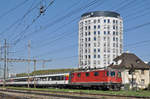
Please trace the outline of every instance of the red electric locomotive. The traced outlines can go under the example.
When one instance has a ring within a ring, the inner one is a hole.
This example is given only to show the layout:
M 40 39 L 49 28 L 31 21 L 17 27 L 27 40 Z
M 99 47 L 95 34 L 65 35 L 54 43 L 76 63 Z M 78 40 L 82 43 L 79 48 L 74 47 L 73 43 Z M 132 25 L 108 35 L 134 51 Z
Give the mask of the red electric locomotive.
M 108 89 L 119 90 L 121 86 L 122 80 L 121 76 L 121 72 L 114 70 L 108 70 L 102 69 L 104 70 L 96 70 L 84 71 L 80 71 L 71 73 L 70 84 L 76 87 L 78 86 L 79 87 L 87 87 L 99 89 Z

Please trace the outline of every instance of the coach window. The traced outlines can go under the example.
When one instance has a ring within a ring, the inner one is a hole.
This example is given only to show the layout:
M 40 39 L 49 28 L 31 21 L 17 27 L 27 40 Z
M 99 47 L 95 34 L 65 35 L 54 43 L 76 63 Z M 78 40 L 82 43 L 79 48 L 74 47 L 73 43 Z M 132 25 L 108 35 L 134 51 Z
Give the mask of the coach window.
M 77 76 L 80 77 L 81 77 L 81 73 L 78 73 Z
M 94 76 L 98 76 L 100 74 L 98 72 L 94 72 Z
M 86 72 L 86 77 L 90 76 L 89 75 L 89 72 Z

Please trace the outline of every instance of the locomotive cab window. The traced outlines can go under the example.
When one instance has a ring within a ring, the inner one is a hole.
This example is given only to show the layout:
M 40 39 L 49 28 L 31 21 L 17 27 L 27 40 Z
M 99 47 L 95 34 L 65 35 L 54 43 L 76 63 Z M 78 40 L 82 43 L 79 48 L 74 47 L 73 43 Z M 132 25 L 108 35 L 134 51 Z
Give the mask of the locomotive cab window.
M 115 71 L 111 72 L 111 76 L 115 76 L 115 72 L 113 72 Z
M 86 72 L 85 76 L 86 75 L 87 78 L 89 76 L 89 72 Z
M 98 76 L 100 74 L 98 72 L 94 72 L 94 76 Z
M 109 76 L 109 71 L 107 71 L 107 76 Z
M 71 74 L 71 78 L 75 77 L 74 76 L 74 74 Z
M 80 77 L 81 77 L 81 73 L 78 73 L 77 76 Z

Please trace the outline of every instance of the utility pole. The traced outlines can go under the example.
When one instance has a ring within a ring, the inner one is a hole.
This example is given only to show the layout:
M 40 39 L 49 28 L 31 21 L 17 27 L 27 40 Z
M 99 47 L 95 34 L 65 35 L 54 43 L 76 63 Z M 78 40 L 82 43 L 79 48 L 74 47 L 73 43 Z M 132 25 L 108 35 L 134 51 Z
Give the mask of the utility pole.
M 28 65 L 27 69 L 28 73 L 28 89 L 30 86 L 29 82 L 30 84 L 30 78 L 29 80 L 30 73 L 29 75 L 30 71 L 30 61 L 28 61 Z M 29 39 L 28 44 L 28 60 L 30 60 L 30 55 L 31 45 L 31 41 Z
M 43 71 L 45 67 L 45 65 L 46 62 L 51 62 L 53 60 L 41 60 L 43 61 L 42 65 Z
M 8 61 L 5 63 L 7 64 L 6 67 L 6 80 L 8 78 L 9 74 L 9 72 Z M 8 57 L 9 53 L 9 44 L 7 44 L 7 53 L 6 54 L 8 55 L 6 55 L 8 59 L 9 55 Z
M 44 60 L 42 64 L 43 69 L 44 71 L 45 66 L 45 62 Z
M 36 68 L 36 60 L 34 60 L 34 75 L 33 73 L 34 77 L 34 88 L 36 88 L 36 76 L 35 78 L 36 74 L 35 75 Z
M 4 75 L 3 88 L 5 88 L 6 82 L 6 73 L 7 61 L 7 43 L 5 38 L 4 43 Z

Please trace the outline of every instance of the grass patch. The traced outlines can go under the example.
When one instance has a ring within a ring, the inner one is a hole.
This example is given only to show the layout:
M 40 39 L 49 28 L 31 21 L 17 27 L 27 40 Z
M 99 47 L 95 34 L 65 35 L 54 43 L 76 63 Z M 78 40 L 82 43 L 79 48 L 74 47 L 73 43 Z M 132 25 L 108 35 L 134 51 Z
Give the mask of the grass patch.
M 18 87 L 8 87 L 6 88 L 17 90 L 33 90 L 37 91 L 35 90 L 42 91 L 54 91 L 69 92 L 74 92 L 83 93 L 98 94 L 114 95 L 118 95 L 133 96 L 141 96 L 150 97 L 150 91 L 145 91 L 141 90 L 137 91 L 109 91 L 95 90 L 85 90 L 81 89 L 83 90 L 75 89 L 63 89 L 49 88 L 32 88 Z

